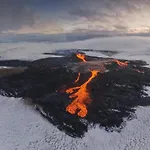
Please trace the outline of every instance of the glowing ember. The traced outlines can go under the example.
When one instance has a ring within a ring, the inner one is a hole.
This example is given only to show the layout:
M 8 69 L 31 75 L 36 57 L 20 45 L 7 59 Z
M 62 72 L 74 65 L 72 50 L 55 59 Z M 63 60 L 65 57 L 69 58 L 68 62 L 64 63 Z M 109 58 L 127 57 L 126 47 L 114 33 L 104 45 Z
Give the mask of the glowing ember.
M 85 61 L 86 63 L 85 56 L 86 55 L 78 53 L 77 55 L 76 53 L 77 58 L 81 59 L 84 63 Z
M 128 66 L 128 61 L 124 62 L 122 62 L 118 60 L 114 59 L 116 60 L 114 60 L 119 66 L 124 67 Z
M 80 77 L 80 73 L 78 73 L 78 76 L 74 83 L 77 83 L 79 81 Z
M 90 83 L 92 79 L 96 77 L 99 71 L 95 70 L 91 71 L 92 75 L 91 76 L 85 83 L 80 86 L 67 89 L 66 92 L 67 93 L 72 95 L 69 96 L 71 99 L 74 98 L 74 100 L 71 104 L 67 106 L 66 111 L 67 111 L 72 114 L 74 114 L 78 111 L 79 111 L 78 114 L 78 116 L 83 117 L 85 117 L 86 116 L 88 111 L 87 112 L 87 108 L 86 104 L 89 104 L 91 101 L 90 96 L 87 90 L 87 86 L 89 82 Z M 78 90 L 77 91 L 77 92 L 74 91 Z

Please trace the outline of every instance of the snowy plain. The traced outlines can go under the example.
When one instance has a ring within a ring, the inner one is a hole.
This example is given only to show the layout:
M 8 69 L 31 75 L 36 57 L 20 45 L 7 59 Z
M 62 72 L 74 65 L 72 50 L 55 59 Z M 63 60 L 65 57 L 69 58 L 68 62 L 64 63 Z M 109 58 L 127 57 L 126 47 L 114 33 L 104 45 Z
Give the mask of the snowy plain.
M 64 133 L 60 131 L 46 120 L 37 112 L 34 109 L 34 107 L 25 104 L 22 99 L 9 98 L 1 96 L 0 97 L 0 150 L 149 150 L 150 146 L 150 107 L 138 107 L 136 111 L 136 118 L 130 121 L 127 121 L 125 128 L 119 133 L 114 131 L 115 132 L 106 132 L 105 130 L 98 127 L 89 130 L 82 139 L 78 138 L 75 139 L 70 137 Z M 0 43 L 0 60 L 10 59 L 35 60 L 41 58 L 49 57 L 49 55 L 44 55 L 41 53 L 48 52 L 52 52 L 57 49 L 73 49 L 78 48 L 86 49 L 119 51 L 118 53 L 112 57 L 118 58 L 135 60 L 144 60 L 150 65 L 150 38 L 146 37 L 115 37 L 111 38 L 104 38 L 88 40 L 78 42 L 64 43 L 55 43 L 51 44 L 47 43 Z M 88 55 L 94 55 L 98 56 L 109 57 L 99 52 L 87 52 Z M 150 88 L 147 87 L 148 91 L 147 91 L 150 95 Z

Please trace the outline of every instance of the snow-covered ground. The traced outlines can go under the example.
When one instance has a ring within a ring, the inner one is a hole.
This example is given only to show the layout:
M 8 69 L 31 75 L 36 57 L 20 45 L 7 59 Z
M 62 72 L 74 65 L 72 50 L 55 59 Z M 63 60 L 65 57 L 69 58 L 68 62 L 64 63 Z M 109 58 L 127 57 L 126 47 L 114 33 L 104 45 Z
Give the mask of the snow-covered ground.
M 126 126 L 121 133 L 113 132 L 109 133 L 102 129 L 98 127 L 94 129 L 89 130 L 85 135 L 84 139 L 75 139 L 68 136 L 61 132 L 42 117 L 40 115 L 38 112 L 34 111 L 33 107 L 24 104 L 21 99 L 10 98 L 2 97 L 1 95 L 0 100 L 0 142 L 0 149 L 3 150 L 149 150 L 150 144 L 150 107 L 139 107 L 136 112 L 137 116 L 137 119 L 132 120 L 128 122 Z
M 51 43 L 53 44 L 47 43 L 0 43 L 0 54 L 1 58 L 0 59 L 18 59 L 35 60 L 44 57 L 49 57 L 47 54 L 47 56 L 42 54 L 42 53 L 47 52 L 51 52 L 57 49 L 74 49 L 78 48 L 85 49 L 104 50 L 118 51 L 119 52 L 118 57 L 122 56 L 131 58 L 135 56 L 135 55 L 141 57 L 141 60 L 143 55 L 150 55 L 150 38 L 148 37 L 114 37 L 112 38 L 104 38 L 87 40 L 67 43 Z M 103 56 L 103 54 L 99 53 L 95 53 L 96 56 Z M 88 54 L 92 54 L 91 52 Z
M 119 133 L 114 131 L 110 133 L 98 127 L 89 130 L 82 139 L 77 138 L 75 139 L 68 136 L 64 133 L 60 131 L 55 127 L 45 120 L 39 113 L 35 111 L 33 107 L 28 105 L 24 103 L 22 99 L 9 98 L 0 96 L 0 150 L 149 150 L 150 144 L 150 107 L 138 107 L 136 112 L 137 118 L 127 122 L 125 128 Z M 147 61 L 150 65 L 150 38 L 146 37 L 118 37 L 114 38 L 109 38 L 88 40 L 80 42 L 64 43 L 51 44 L 45 43 L 26 43 L 0 44 L 0 53 L 1 59 L 30 59 L 34 60 L 40 58 L 49 57 L 41 54 L 44 52 L 50 52 L 56 49 L 85 48 L 101 50 L 116 50 L 120 52 L 114 56 L 115 58 L 134 59 L 139 59 Z M 100 53 L 94 53 L 88 52 L 89 55 L 104 56 Z M 150 93 L 150 88 L 147 87 L 149 95 Z

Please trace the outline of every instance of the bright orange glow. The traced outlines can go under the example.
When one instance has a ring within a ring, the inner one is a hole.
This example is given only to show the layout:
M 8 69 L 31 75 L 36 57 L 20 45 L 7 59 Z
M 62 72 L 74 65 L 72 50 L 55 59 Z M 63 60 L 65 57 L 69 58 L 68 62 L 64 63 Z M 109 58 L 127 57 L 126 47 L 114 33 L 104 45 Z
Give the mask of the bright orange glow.
M 78 73 L 78 76 L 74 83 L 77 83 L 79 81 L 80 77 L 80 73 Z
M 76 53 L 77 58 L 81 59 L 84 63 L 85 61 L 86 63 L 85 56 L 86 55 L 78 53 L 77 55 Z
M 114 60 L 119 66 L 124 67 L 128 66 L 128 61 L 124 62 L 122 62 L 118 60 L 114 59 L 116 60 Z
M 72 101 L 73 102 L 66 107 L 66 111 L 70 113 L 70 114 L 74 114 L 78 113 L 76 114 L 81 117 L 85 117 L 86 116 L 88 112 L 87 107 L 88 103 L 89 105 L 91 101 L 90 95 L 87 89 L 88 84 L 92 81 L 92 79 L 96 77 L 99 71 L 100 72 L 99 70 L 91 70 L 90 69 L 91 75 L 88 80 L 84 83 L 82 85 L 70 88 L 65 91 L 68 95 L 69 93 L 69 98 L 74 100 Z M 114 58 L 114 60 L 118 65 L 123 67 L 124 66 L 128 66 L 128 62 L 126 61 L 127 62 L 122 62 L 118 60 L 115 60 Z M 86 62 L 85 55 L 83 54 L 78 53 L 77 55 L 76 53 L 77 58 L 81 59 L 84 62 Z M 80 80 L 80 78 L 81 74 L 79 73 L 78 72 L 78 76 L 77 79 L 73 82 L 76 83 Z
M 87 110 L 87 106 L 85 106 L 91 102 L 91 100 L 90 96 L 87 90 L 87 86 L 89 82 L 90 83 L 92 79 L 96 77 L 99 71 L 95 70 L 94 70 L 90 72 L 92 73 L 90 74 L 92 74 L 90 78 L 83 84 L 81 86 L 70 88 L 66 90 L 66 93 L 71 94 L 69 97 L 72 99 L 74 99 L 72 103 L 71 104 L 67 106 L 66 111 L 72 114 L 75 114 L 78 110 L 78 116 L 83 117 L 85 117 L 87 115 L 88 111 Z

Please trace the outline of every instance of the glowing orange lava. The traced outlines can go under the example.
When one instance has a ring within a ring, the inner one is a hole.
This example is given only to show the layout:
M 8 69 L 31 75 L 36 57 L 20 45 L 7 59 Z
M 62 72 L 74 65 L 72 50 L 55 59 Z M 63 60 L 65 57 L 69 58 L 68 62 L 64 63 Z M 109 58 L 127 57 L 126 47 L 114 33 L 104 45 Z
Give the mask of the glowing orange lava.
M 72 95 L 68 96 L 72 99 L 74 99 L 72 103 L 71 104 L 67 106 L 66 111 L 72 114 L 75 114 L 78 110 L 78 116 L 83 117 L 85 117 L 86 116 L 88 111 L 87 110 L 87 106 L 85 106 L 91 102 L 91 100 L 90 96 L 87 90 L 87 86 L 89 82 L 91 82 L 92 79 L 96 77 L 99 71 L 95 70 L 91 71 L 92 75 L 91 76 L 85 83 L 80 86 L 67 89 L 66 92 L 67 93 Z
M 94 78 L 97 76 L 98 72 L 101 72 L 98 70 L 91 70 L 90 73 L 91 71 L 91 75 L 90 77 L 86 82 L 79 86 L 73 87 L 66 90 L 66 93 L 69 94 L 69 98 L 73 99 L 73 102 L 66 107 L 66 111 L 70 113 L 70 114 L 74 114 L 78 113 L 76 114 L 81 117 L 85 117 L 87 114 L 88 113 L 87 106 L 91 101 L 90 94 L 88 93 L 87 86 L 92 80 Z M 114 58 L 114 60 L 118 65 L 123 67 L 124 66 L 128 66 L 128 62 L 120 62 L 119 60 L 115 60 Z M 86 62 L 85 55 L 83 54 L 78 53 L 77 55 L 76 53 L 77 58 L 81 59 L 84 62 Z M 74 83 L 77 83 L 80 79 L 80 75 L 82 74 L 78 73 L 78 76 Z
M 90 95 L 89 94 L 87 90 L 87 86 L 89 82 L 90 83 L 92 79 L 96 77 L 99 71 L 95 70 L 92 70 L 91 73 L 91 77 L 84 83 L 80 86 L 75 87 L 67 89 L 66 92 L 67 93 L 72 95 L 68 96 L 72 99 L 74 99 L 73 102 L 66 107 L 66 111 L 70 113 L 71 114 L 75 114 L 77 111 L 78 116 L 83 117 L 85 117 L 86 116 L 88 112 L 87 107 L 86 105 L 90 103 L 91 101 Z M 85 61 L 86 63 L 85 56 L 86 55 L 78 53 L 77 55 L 76 53 L 77 58 L 81 59 L 84 63 Z M 80 73 L 78 73 L 78 76 L 74 83 L 77 83 L 79 81 L 80 77 Z
M 85 61 L 86 63 L 85 56 L 86 55 L 78 53 L 77 55 L 76 53 L 77 58 L 81 59 L 84 63 Z
M 78 73 L 78 76 L 77 79 L 73 82 L 76 83 L 79 81 L 80 77 L 80 73 Z
M 118 60 L 114 59 L 114 60 L 119 66 L 124 67 L 128 66 L 128 61 L 124 62 L 122 62 Z

